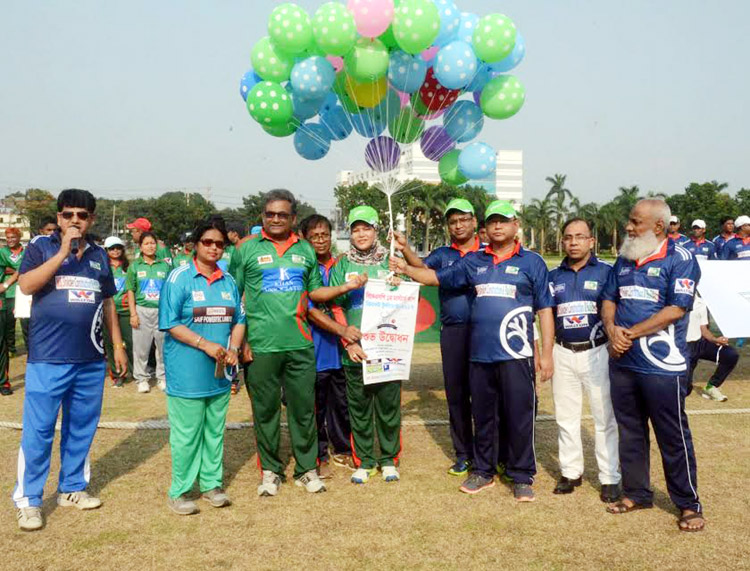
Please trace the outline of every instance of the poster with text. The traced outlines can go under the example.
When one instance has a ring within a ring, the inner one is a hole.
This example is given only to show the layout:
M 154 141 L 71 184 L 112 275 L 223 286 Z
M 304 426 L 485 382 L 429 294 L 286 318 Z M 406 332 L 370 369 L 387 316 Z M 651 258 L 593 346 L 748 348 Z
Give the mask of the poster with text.
M 363 336 L 361 345 L 368 358 L 363 364 L 364 385 L 409 379 L 419 299 L 419 284 L 404 281 L 396 289 L 382 280 L 371 280 L 366 284 L 361 329 Z

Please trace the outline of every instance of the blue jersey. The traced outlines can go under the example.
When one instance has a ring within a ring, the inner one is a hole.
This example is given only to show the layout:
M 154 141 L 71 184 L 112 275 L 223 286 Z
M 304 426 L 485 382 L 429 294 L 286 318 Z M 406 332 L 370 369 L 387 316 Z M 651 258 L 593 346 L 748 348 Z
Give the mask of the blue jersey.
M 471 308 L 474 296 L 474 290 L 470 287 L 455 290 L 446 288 L 442 283 L 439 290 L 441 324 L 448 325 L 468 324 L 471 316 Z M 432 252 L 423 262 L 427 267 L 436 271 L 451 266 L 463 258 L 465 254 L 459 250 L 457 246 L 454 244 L 450 246 L 441 247 Z M 477 236 L 471 252 L 477 252 L 480 248 L 479 239 Z
M 700 268 L 690 252 L 667 239 L 657 253 L 637 263 L 620 257 L 615 264 L 602 298 L 616 303 L 615 325 L 629 328 L 651 317 L 667 306 L 681 307 L 688 312 L 692 309 L 696 288 L 700 278 Z M 685 373 L 690 359 L 686 341 L 688 313 L 682 318 L 658 333 L 637 339 L 626 353 L 616 361 L 618 366 L 649 374 Z
M 717 259 L 716 252 L 716 247 L 714 243 L 703 239 L 696 241 L 692 239 L 682 245 L 686 250 L 690 251 L 697 260 L 713 260 Z
M 104 360 L 103 329 L 103 300 L 115 296 L 116 289 L 106 251 L 92 242 L 85 242 L 83 254 L 80 261 L 72 254 L 68 256 L 49 282 L 33 295 L 29 335 L 29 362 L 64 363 L 83 363 Z M 40 266 L 58 253 L 61 245 L 60 232 L 47 236 L 36 236 L 27 248 L 19 273 L 23 274 Z
M 612 266 L 598 259 L 592 255 L 587 264 L 578 271 L 572 270 L 566 257 L 558 268 L 553 269 L 550 273 L 550 290 L 555 306 L 555 332 L 557 340 L 575 343 L 598 340 L 606 336 L 601 321 L 601 297 L 608 280 Z
M 245 314 L 239 291 L 233 278 L 219 269 L 208 278 L 201 274 L 194 262 L 179 267 L 171 272 L 162 289 L 159 301 L 159 330 L 166 331 L 181 324 L 206 340 L 227 348 L 232 328 L 236 325 L 245 323 Z M 164 342 L 164 360 L 166 372 L 168 396 L 184 398 L 205 398 L 228 392 L 232 386 L 227 378 L 216 379 L 215 374 L 216 362 L 203 351 L 193 345 L 182 343 L 167 333 Z
M 437 271 L 438 280 L 443 287 L 452 289 L 473 288 L 476 294 L 471 313 L 471 361 L 489 363 L 529 358 L 533 358 L 533 328 L 536 311 L 554 306 L 549 290 L 547 265 L 538 254 L 524 249 L 517 243 L 512 253 L 503 258 L 496 256 L 489 246 L 484 250 L 469 254 L 451 266 Z
M 728 260 L 750 260 L 750 238 L 743 239 L 738 236 L 730 240 L 724 245 L 721 255 L 721 259 Z
M 668 233 L 668 238 L 672 239 L 677 245 L 682 245 L 689 241 L 691 239 L 690 238 L 680 233 L 670 233 L 669 235 Z
M 311 323 L 311 330 L 315 349 L 316 363 L 316 370 L 319 372 L 338 369 L 342 368 L 338 337 L 331 333 L 320 329 Z M 323 285 L 326 288 L 329 284 L 331 270 L 335 264 L 335 260 L 333 258 L 325 265 L 318 263 Z M 310 307 L 314 307 L 314 303 L 310 302 Z
M 722 252 L 723 248 L 727 242 L 736 236 L 736 234 L 732 234 L 727 238 L 721 234 L 714 237 L 712 241 L 716 247 L 716 255 L 717 259 L 722 259 Z

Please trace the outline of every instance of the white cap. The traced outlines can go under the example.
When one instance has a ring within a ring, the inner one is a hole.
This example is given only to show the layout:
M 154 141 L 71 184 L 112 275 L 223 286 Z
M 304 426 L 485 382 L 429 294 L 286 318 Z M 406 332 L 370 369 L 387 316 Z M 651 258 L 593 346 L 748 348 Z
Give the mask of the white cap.
M 104 248 L 107 249 L 111 248 L 115 246 L 119 246 L 124 248 L 124 244 L 120 238 L 116 236 L 110 236 L 105 239 L 104 244 Z
M 678 217 L 674 215 L 672 215 L 669 220 L 670 224 L 673 223 L 679 223 L 680 221 Z
M 700 219 L 697 219 L 692 222 L 691 227 L 698 227 L 704 229 L 706 228 L 706 224 L 704 220 Z
M 735 226 L 735 229 L 738 229 L 744 225 L 750 224 L 750 216 L 744 215 L 740 215 L 742 216 L 737 217 L 734 222 Z

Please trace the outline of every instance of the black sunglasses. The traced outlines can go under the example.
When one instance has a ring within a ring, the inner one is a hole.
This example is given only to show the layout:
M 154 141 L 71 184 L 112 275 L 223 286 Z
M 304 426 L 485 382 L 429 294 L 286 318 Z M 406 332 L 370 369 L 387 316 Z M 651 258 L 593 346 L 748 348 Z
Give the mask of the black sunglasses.
M 214 245 L 219 249 L 224 249 L 225 247 L 225 242 L 222 240 L 205 239 L 201 239 L 200 242 L 203 246 L 208 247 L 210 247 Z
M 62 218 L 66 220 L 71 220 L 74 216 L 83 221 L 88 220 L 90 216 L 90 213 L 86 211 L 62 211 L 61 214 Z

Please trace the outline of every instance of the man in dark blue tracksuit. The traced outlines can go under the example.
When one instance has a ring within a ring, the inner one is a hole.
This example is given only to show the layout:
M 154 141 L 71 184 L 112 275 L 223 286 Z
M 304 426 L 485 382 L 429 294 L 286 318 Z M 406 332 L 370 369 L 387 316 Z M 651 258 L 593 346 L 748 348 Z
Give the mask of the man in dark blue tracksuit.
M 669 496 L 681 512 L 679 526 L 682 531 L 701 531 L 705 524 L 697 491 L 697 470 L 692 438 L 684 408 L 686 382 L 690 358 L 686 338 L 689 312 L 692 308 L 700 273 L 698 263 L 688 251 L 667 238 L 668 206 L 659 199 L 646 199 L 637 203 L 630 214 L 626 230 L 628 234 L 603 294 L 602 319 L 610 341 L 610 374 L 612 401 L 619 430 L 619 447 L 623 487 L 623 499 L 609 506 L 608 511 L 619 514 L 653 506 L 653 492 L 650 486 L 649 434 L 648 421 L 653 426 L 661 453 Z

